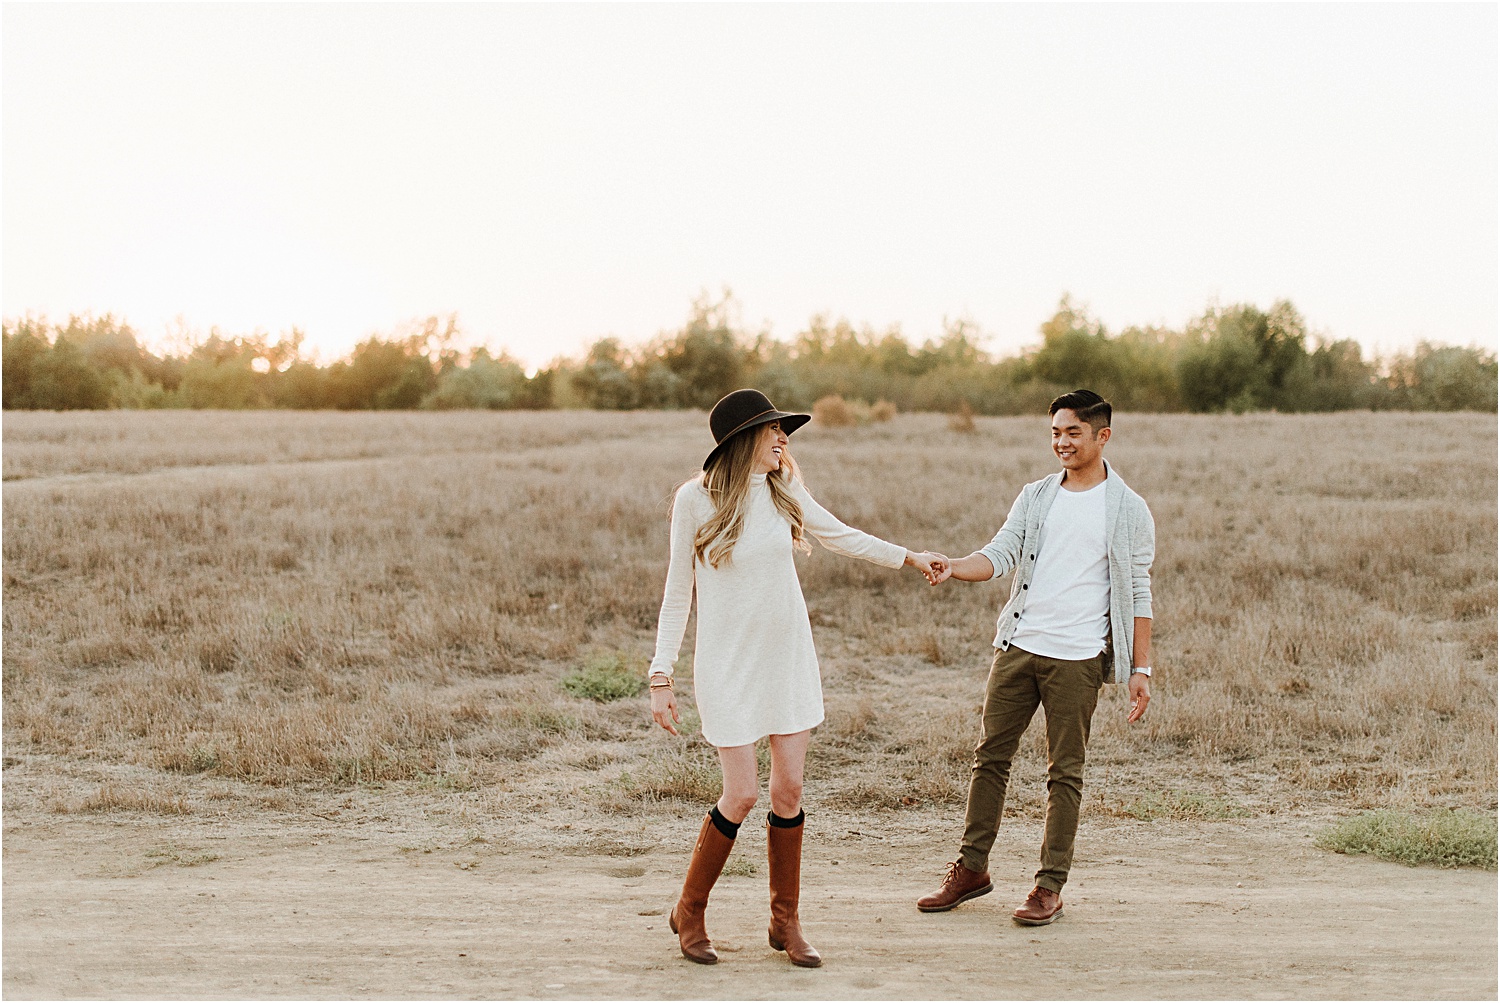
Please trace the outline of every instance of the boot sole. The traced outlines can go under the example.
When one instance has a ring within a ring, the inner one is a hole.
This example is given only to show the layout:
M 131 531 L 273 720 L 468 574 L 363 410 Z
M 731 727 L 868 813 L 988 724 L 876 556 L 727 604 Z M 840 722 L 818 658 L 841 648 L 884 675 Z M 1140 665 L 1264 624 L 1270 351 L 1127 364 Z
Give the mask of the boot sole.
M 1062 907 L 1045 919 L 1040 920 L 1025 918 L 1013 915 L 1013 920 L 1018 924 L 1026 926 L 1038 926 L 1049 925 L 1062 915 Z
M 916 905 L 919 911 L 928 913 L 948 911 L 962 903 L 989 893 L 994 890 L 992 882 L 981 888 L 976 889 L 959 897 L 951 903 L 944 905 L 928 906 Z
M 815 961 L 800 960 L 788 955 L 788 960 L 793 964 L 800 967 L 809 968 L 821 967 L 823 962 L 821 957 Z M 785 945 L 768 935 L 769 946 L 774 950 L 778 952 L 786 952 Z

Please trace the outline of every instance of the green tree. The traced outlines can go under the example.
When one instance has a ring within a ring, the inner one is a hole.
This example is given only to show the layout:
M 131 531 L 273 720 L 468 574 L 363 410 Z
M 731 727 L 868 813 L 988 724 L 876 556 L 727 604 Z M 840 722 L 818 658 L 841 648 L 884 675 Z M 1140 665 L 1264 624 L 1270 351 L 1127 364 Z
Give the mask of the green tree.
M 436 389 L 421 402 L 424 408 L 441 410 L 467 408 L 502 409 L 514 407 L 527 381 L 522 367 L 504 352 L 497 358 L 491 356 L 486 348 L 480 347 L 471 352 L 464 365 L 447 365 L 439 374 Z
M 1392 393 L 1392 404 L 1397 407 L 1418 410 L 1449 411 L 1468 410 L 1490 412 L 1497 410 L 1497 362 L 1495 354 L 1472 347 L 1439 346 L 1423 341 L 1409 354 L 1396 357 L 1391 363 L 1387 383 Z
M 1328 341 L 1320 341 L 1309 355 L 1308 364 L 1310 378 L 1296 410 L 1325 412 L 1357 408 L 1372 408 L 1382 404 L 1375 366 L 1364 359 L 1358 343 L 1348 339 Z
M 526 379 L 517 396 L 515 406 L 519 408 L 537 410 L 557 407 L 556 390 L 558 371 L 556 366 L 536 372 L 533 376 Z
M 1269 409 L 1297 410 L 1300 397 L 1308 396 L 1311 376 L 1304 321 L 1289 301 L 1282 300 L 1265 313 L 1252 305 L 1237 305 L 1222 309 L 1211 309 L 1189 327 L 1189 342 L 1180 354 L 1177 367 L 1181 397 L 1190 409 L 1198 411 Z
M 1084 309 L 1072 303 L 1069 296 L 1064 295 L 1054 315 L 1041 325 L 1042 345 L 1030 358 L 1031 370 L 1035 378 L 1057 386 L 1091 388 L 1110 398 L 1123 382 L 1120 356 L 1102 324 L 1089 316 Z
M 419 333 L 402 338 L 387 340 L 374 335 L 356 346 L 347 365 L 331 367 L 330 382 L 335 406 L 341 409 L 414 409 L 436 388 L 437 376 L 432 360 L 424 354 L 428 339 Z
M 1236 331 L 1219 330 L 1185 347 L 1177 359 L 1179 393 L 1187 408 L 1198 413 L 1231 410 L 1239 412 L 1253 409 L 1261 398 L 1262 377 L 1255 345 Z
M 100 372 L 89 365 L 82 351 L 65 337 L 59 336 L 52 343 L 50 351 L 36 358 L 31 375 L 29 407 L 46 410 L 103 409 L 110 405 L 108 383 Z
M 573 372 L 571 377 L 573 385 L 582 396 L 588 407 L 604 410 L 623 410 L 637 407 L 638 393 L 629 371 L 630 359 L 617 338 L 610 337 L 596 341 L 591 347 L 581 368 Z
M 28 317 L 15 323 L 3 325 L 3 353 L 0 357 L 0 378 L 3 382 L 3 408 L 8 409 L 29 409 L 39 407 L 35 402 L 32 391 L 37 372 L 42 362 L 51 352 L 51 344 L 48 338 L 45 322 Z
M 186 360 L 177 394 L 183 406 L 198 409 L 242 409 L 266 406 L 267 400 L 263 391 L 261 375 L 254 370 L 255 359 L 259 357 L 258 346 L 252 341 L 241 338 L 223 336 L 214 328 L 207 339 L 194 346 Z
M 730 317 L 734 304 L 732 296 L 727 290 L 717 302 L 702 295 L 695 301 L 688 322 L 680 332 L 659 344 L 659 358 L 680 381 L 680 400 L 685 407 L 708 409 L 726 394 L 743 386 L 749 352 L 732 327 Z

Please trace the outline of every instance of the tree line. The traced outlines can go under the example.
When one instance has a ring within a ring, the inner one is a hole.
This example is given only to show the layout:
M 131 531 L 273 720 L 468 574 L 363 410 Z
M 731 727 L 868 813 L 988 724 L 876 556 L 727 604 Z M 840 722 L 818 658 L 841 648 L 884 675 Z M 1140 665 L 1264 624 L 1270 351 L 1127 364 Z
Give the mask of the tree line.
M 1369 409 L 1496 411 L 1497 357 L 1484 349 L 1427 343 L 1385 358 L 1367 358 L 1355 341 L 1313 337 L 1293 304 L 1212 306 L 1180 329 L 1131 326 L 1113 334 L 1066 296 L 1040 328 L 1040 342 L 1017 354 L 997 357 L 982 349 L 979 331 L 968 321 L 947 322 L 941 335 L 916 346 L 893 327 L 882 331 L 816 316 L 789 342 L 745 331 L 734 320 L 734 301 L 727 295 L 696 300 L 683 327 L 632 349 L 613 338 L 598 339 L 581 359 L 562 358 L 529 376 L 512 356 L 482 348 L 464 349 L 456 317 L 434 317 L 359 343 L 347 357 L 322 366 L 303 353 L 304 335 L 296 329 L 273 342 L 264 335 L 228 336 L 216 330 L 176 352 L 152 353 L 127 324 L 112 317 L 72 316 L 64 326 L 29 317 L 3 324 L 3 408 L 10 409 L 193 408 L 380 409 L 708 408 L 726 392 L 749 384 L 761 388 L 780 406 L 805 409 L 826 395 L 913 411 L 967 411 L 990 415 L 1036 413 L 1058 394 L 1083 385 L 1097 390 L 1122 409 L 1161 412 L 1323 411 Z

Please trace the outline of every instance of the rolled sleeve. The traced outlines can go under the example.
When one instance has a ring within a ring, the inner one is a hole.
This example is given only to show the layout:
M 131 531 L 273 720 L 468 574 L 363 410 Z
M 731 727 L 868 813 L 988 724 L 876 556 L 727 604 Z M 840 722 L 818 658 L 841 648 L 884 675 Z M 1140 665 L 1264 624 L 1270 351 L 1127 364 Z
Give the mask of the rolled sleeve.
M 1134 616 L 1140 618 L 1152 618 L 1151 568 L 1154 560 L 1155 544 L 1154 520 L 1148 508 L 1142 501 L 1131 541 L 1131 584 Z

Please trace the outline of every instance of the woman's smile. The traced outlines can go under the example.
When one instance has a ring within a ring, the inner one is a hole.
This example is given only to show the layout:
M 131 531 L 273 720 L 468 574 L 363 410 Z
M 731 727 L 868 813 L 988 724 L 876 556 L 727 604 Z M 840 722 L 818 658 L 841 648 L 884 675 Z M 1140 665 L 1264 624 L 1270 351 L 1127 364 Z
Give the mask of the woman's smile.
M 782 430 L 779 422 L 772 422 L 765 426 L 760 447 L 756 455 L 756 472 L 768 474 L 780 469 L 785 446 L 788 441 L 786 433 Z

